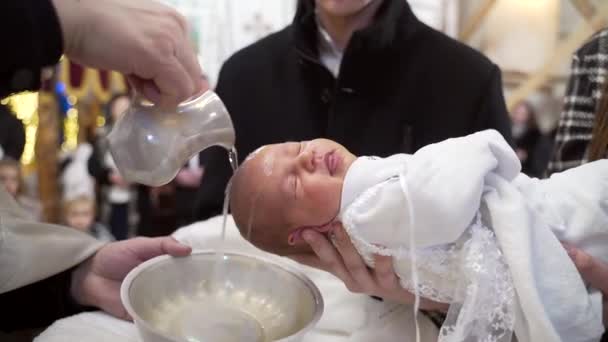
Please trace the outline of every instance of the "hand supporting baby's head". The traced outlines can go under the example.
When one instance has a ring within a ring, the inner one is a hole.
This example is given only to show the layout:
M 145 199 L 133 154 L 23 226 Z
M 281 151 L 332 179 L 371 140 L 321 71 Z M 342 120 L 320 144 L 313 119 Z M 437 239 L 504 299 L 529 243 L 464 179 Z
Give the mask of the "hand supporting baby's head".
M 275 144 L 263 147 L 249 156 L 233 177 L 232 182 L 230 206 L 236 224 L 243 236 L 259 248 L 275 254 L 284 255 L 307 252 L 310 248 L 298 238 L 302 229 L 309 228 L 323 231 L 327 224 L 333 221 L 339 212 L 342 187 L 345 174 L 355 157 L 339 144 L 325 139 L 319 139 L 308 142 Z

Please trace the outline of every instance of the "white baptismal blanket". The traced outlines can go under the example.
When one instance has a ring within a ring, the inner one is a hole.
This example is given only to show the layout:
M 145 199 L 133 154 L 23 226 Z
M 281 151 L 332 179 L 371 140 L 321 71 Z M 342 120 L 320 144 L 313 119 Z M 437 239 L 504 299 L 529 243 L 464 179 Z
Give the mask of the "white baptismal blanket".
M 424 147 L 413 155 L 396 155 L 385 159 L 365 157 L 358 158 L 349 169 L 344 182 L 340 218 L 353 243 L 369 265 L 373 266 L 371 255 L 375 253 L 393 256 L 395 268 L 403 287 L 421 296 L 451 304 L 447 319 L 440 333 L 440 341 L 510 341 L 513 330 L 520 342 L 545 341 L 598 341 L 603 331 L 600 295 L 587 290 L 576 269 L 557 238 L 573 243 L 596 256 L 608 259 L 606 244 L 608 237 L 608 161 L 596 162 L 545 180 L 531 179 L 520 173 L 520 163 L 514 152 L 498 132 L 490 130 L 459 138 L 451 139 Z

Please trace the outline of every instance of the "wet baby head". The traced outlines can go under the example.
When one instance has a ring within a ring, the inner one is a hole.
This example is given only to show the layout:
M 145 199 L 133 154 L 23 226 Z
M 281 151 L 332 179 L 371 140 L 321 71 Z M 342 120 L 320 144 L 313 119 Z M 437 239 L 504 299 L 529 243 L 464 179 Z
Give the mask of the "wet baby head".
M 312 228 L 322 231 L 326 231 L 339 212 L 343 181 L 347 171 L 356 157 L 338 143 L 325 139 L 317 139 L 304 142 L 290 142 L 265 146 L 249 156 L 233 177 L 230 198 L 230 207 L 236 224 L 242 235 L 259 248 L 275 254 L 284 255 L 302 253 L 309 250 L 308 246 L 300 240 L 300 234 L 303 229 Z

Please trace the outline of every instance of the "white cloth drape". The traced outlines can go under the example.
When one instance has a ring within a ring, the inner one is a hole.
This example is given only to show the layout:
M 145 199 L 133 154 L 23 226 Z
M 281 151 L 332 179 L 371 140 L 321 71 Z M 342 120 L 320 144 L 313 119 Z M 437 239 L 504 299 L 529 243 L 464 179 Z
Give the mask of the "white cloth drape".
M 103 244 L 87 234 L 65 227 L 37 222 L 27 214 L 1 186 L 0 188 L 0 293 L 4 293 L 54 275 L 75 266 L 96 252 Z
M 520 342 L 545 341 L 597 341 L 604 330 L 601 321 L 601 298 L 596 294 L 588 292 L 577 271 L 558 240 L 558 236 L 596 255 L 606 257 L 608 244 L 608 161 L 601 161 L 546 180 L 533 180 L 519 173 L 520 165 L 515 153 L 498 132 L 489 130 L 427 146 L 410 156 L 400 155 L 385 159 L 375 158 L 360 158 L 352 164 L 345 179 L 340 217 L 353 242 L 370 266 L 372 253 L 394 256 L 394 267 L 404 287 L 432 299 L 453 303 L 441 333 L 440 341 L 501 341 L 510 339 L 510 330 L 514 330 Z M 412 251 L 416 256 L 416 267 L 412 270 Z

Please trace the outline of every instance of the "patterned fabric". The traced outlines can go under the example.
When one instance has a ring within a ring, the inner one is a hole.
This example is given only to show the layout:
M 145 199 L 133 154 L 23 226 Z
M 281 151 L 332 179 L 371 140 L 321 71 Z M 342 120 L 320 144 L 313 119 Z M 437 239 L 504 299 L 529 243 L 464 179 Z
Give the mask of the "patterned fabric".
M 608 70 L 608 29 L 604 29 L 596 34 L 574 54 L 571 67 L 571 74 L 564 99 L 564 106 L 556 133 L 554 153 L 547 170 L 548 175 L 581 165 L 588 161 L 587 149 L 592 136 L 595 114 L 597 109 Z

